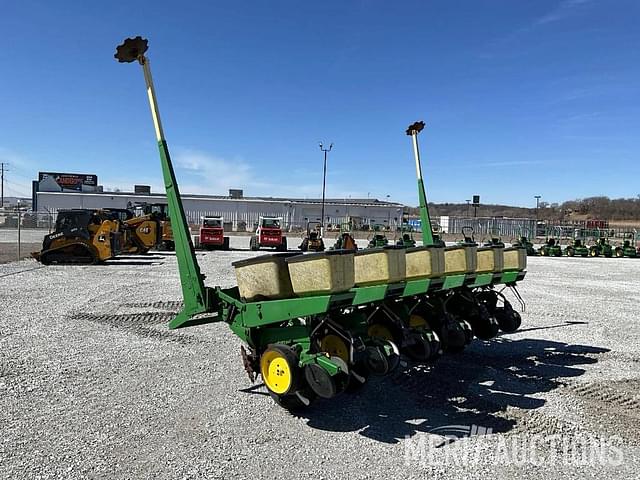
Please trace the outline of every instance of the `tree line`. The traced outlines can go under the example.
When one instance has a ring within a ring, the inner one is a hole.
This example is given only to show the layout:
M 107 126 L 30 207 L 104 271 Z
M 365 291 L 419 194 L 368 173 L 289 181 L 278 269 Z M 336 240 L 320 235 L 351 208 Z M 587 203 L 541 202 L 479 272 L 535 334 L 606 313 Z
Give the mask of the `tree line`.
M 566 201 L 560 204 L 556 203 L 540 202 L 537 215 L 540 220 L 561 220 L 576 216 L 589 219 L 600 219 L 612 221 L 619 220 L 640 220 L 640 196 L 633 198 L 623 198 L 611 199 L 605 196 L 598 196 Z M 477 216 L 484 217 L 535 218 L 537 209 L 504 205 L 480 205 L 477 209 Z M 431 216 L 447 216 L 474 217 L 474 207 L 465 203 L 428 203 Z M 419 216 L 419 208 L 409 208 L 409 214 Z

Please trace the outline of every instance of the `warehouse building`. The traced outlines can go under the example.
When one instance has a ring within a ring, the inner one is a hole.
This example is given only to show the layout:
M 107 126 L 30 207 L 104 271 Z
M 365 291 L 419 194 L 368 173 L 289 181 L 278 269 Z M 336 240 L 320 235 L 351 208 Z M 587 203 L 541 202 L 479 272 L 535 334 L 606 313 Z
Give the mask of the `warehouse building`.
M 289 230 L 304 229 L 308 221 L 321 221 L 322 202 L 318 199 L 299 199 L 260 197 L 244 197 L 242 190 L 230 190 L 229 195 L 223 196 L 182 194 L 183 205 L 187 219 L 190 224 L 198 224 L 202 216 L 223 216 L 226 229 L 230 231 L 242 231 L 251 230 L 260 216 L 282 217 L 284 226 Z M 77 208 L 95 209 L 102 208 L 126 208 L 145 203 L 166 203 L 166 195 L 152 193 L 148 187 L 136 186 L 134 193 L 120 192 L 82 191 L 41 191 L 34 189 L 34 211 L 44 215 L 55 216 L 58 210 Z M 325 224 L 335 226 L 351 221 L 355 228 L 367 229 L 376 224 L 395 227 L 402 221 L 404 205 L 373 199 L 325 199 Z

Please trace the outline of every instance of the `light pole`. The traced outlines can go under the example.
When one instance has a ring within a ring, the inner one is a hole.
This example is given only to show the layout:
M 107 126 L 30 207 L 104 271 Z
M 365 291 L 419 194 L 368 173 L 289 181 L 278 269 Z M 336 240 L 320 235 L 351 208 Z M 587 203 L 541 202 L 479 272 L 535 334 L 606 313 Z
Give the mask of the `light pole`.
M 466 216 L 469 217 L 469 213 L 470 205 L 471 200 L 469 199 L 464 200 L 466 201 L 467 205 Z
M 537 237 L 538 231 L 538 217 L 539 201 L 541 197 L 540 195 L 535 195 L 534 197 L 536 200 L 535 220 L 535 226 L 534 237 Z
M 325 215 L 324 217 L 325 209 L 325 198 L 326 180 L 327 162 L 327 158 L 328 152 L 332 151 L 333 143 L 330 144 L 328 148 L 324 148 L 323 143 L 320 141 L 319 146 L 321 150 L 324 154 L 323 175 L 322 201 L 321 212 L 321 236 L 324 237 L 325 223 Z

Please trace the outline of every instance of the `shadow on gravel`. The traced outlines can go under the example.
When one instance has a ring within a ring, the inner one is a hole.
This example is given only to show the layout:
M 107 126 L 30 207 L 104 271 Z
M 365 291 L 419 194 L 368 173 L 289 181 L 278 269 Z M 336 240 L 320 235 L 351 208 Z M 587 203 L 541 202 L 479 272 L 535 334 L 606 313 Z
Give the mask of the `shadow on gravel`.
M 147 259 L 124 260 L 116 261 L 110 260 L 98 266 L 129 266 L 152 265 L 164 265 L 164 259 L 162 258 L 155 259 L 149 258 Z
M 514 428 L 516 422 L 503 413 L 508 406 L 522 409 L 537 409 L 546 402 L 531 395 L 552 390 L 564 384 L 566 378 L 581 376 L 586 370 L 577 366 L 592 364 L 599 361 L 592 356 L 610 351 L 604 348 L 533 339 L 511 340 L 503 337 L 490 342 L 476 342 L 461 354 L 444 356 L 431 366 L 409 366 L 379 380 L 374 379 L 364 387 L 361 394 L 352 395 L 346 394 L 329 401 L 316 401 L 311 407 L 295 414 L 308 420 L 309 427 L 330 431 L 360 431 L 361 435 L 386 443 L 395 443 L 408 436 L 445 426 L 478 426 L 489 429 L 495 433 L 504 433 Z

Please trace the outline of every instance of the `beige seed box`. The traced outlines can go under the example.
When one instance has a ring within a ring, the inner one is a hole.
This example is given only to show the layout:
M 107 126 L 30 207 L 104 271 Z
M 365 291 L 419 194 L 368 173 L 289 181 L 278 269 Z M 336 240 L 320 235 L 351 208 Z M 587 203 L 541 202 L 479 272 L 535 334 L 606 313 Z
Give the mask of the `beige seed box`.
M 477 249 L 477 262 L 476 273 L 498 273 L 502 272 L 504 265 L 504 247 L 490 246 L 492 247 L 481 247 Z
M 455 246 L 445 247 L 445 274 L 449 275 L 453 274 L 474 273 L 477 265 L 477 247 L 468 245 L 457 245 Z
M 294 296 L 286 260 L 287 258 L 299 255 L 295 253 L 280 253 L 278 254 L 264 255 L 234 262 L 231 264 L 234 265 L 240 296 L 248 302 L 269 299 L 282 299 Z
M 445 265 L 444 248 L 431 246 L 424 247 L 414 247 L 406 249 L 406 280 L 412 280 L 438 277 L 444 275 Z
M 526 249 L 517 247 L 512 247 L 504 249 L 504 270 L 516 270 L 521 271 L 526 269 L 527 261 Z
M 328 252 L 300 255 L 286 259 L 293 291 L 297 296 L 325 295 L 347 291 L 354 286 L 355 281 L 354 262 L 354 252 L 346 250 L 333 250 Z
M 355 273 L 355 286 L 366 286 L 387 283 L 396 283 L 404 280 L 406 272 L 406 266 L 405 249 L 400 246 L 390 246 L 382 248 L 376 248 L 360 250 L 355 253 L 354 261 Z

